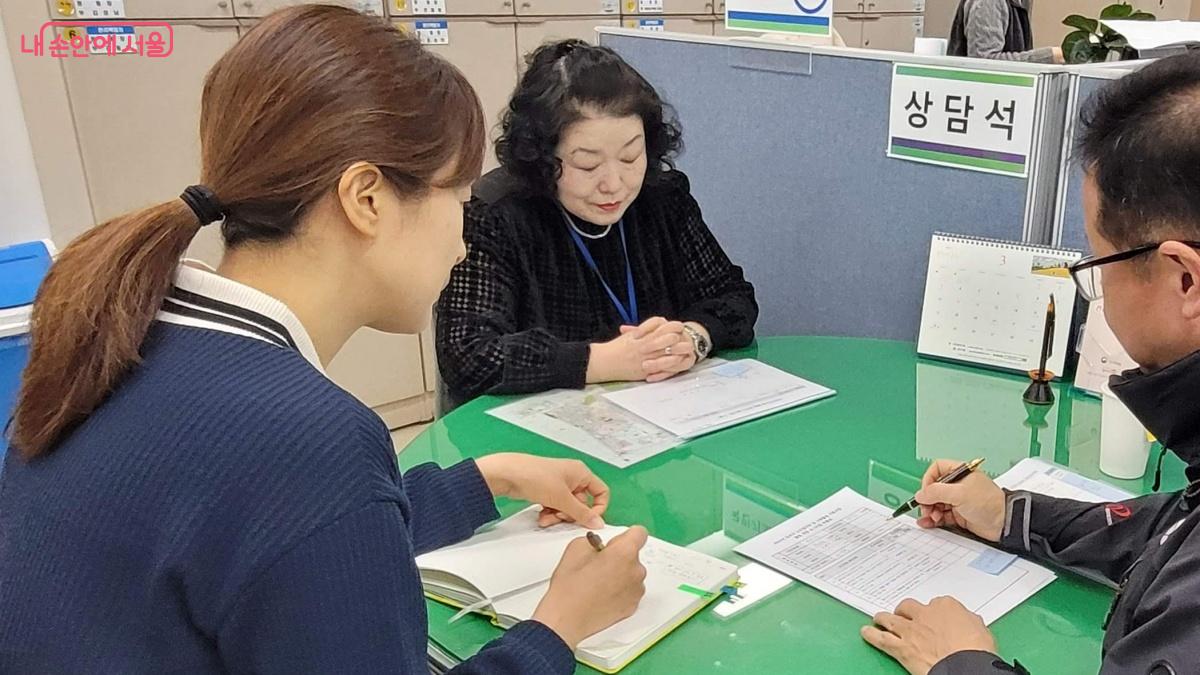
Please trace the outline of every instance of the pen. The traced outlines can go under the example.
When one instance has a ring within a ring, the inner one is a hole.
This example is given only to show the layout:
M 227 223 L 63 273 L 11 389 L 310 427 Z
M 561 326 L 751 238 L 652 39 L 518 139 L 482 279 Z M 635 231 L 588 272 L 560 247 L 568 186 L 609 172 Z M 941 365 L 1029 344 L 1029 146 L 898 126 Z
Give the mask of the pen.
M 1056 318 L 1056 308 L 1053 294 L 1051 294 L 1046 313 L 1042 348 L 1040 354 L 1040 361 L 1037 380 L 1051 380 L 1046 371 L 1047 360 L 1053 354 L 1053 346 Z
M 975 470 L 985 461 L 984 458 L 978 458 L 961 465 L 937 480 L 937 483 L 949 484 L 959 482 Z M 891 517 L 895 518 L 920 506 L 915 497 L 903 504 L 893 512 Z
M 585 534 L 588 541 L 595 550 L 597 552 L 603 552 L 605 545 L 599 536 L 590 531 Z

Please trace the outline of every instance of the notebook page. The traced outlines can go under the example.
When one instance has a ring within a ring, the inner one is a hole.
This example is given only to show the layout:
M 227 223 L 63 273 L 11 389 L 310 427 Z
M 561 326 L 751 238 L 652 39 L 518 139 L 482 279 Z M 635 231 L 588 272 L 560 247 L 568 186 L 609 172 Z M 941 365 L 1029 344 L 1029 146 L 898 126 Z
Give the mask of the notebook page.
M 436 570 L 454 575 L 468 582 L 488 597 L 494 597 L 550 578 L 568 544 L 573 540 L 583 536 L 586 530 L 574 524 L 565 523 L 547 528 L 538 528 L 537 519 L 541 507 L 535 505 L 499 522 L 495 527 L 480 533 L 465 542 L 418 556 L 416 560 L 419 569 Z M 595 532 L 605 541 L 624 532 L 624 527 L 607 526 Z
M 869 615 L 892 610 L 903 600 L 910 597 L 924 603 L 943 595 L 953 596 L 990 624 L 1053 580 L 1055 575 L 1047 569 L 962 536 L 942 530 L 923 530 L 909 517 L 891 519 L 889 510 L 846 487 L 817 505 L 737 547 L 736 551 L 805 583 Z
M 634 615 L 587 639 L 579 645 L 578 653 L 584 657 L 610 663 L 619 663 L 634 656 L 642 648 L 665 630 L 672 626 L 708 599 L 679 588 L 683 585 L 715 593 L 737 573 L 736 565 L 656 539 L 650 538 L 642 551 L 640 558 L 647 571 L 645 583 L 646 592 Z M 543 586 L 496 603 L 496 613 L 519 621 L 529 619 L 549 586 Z

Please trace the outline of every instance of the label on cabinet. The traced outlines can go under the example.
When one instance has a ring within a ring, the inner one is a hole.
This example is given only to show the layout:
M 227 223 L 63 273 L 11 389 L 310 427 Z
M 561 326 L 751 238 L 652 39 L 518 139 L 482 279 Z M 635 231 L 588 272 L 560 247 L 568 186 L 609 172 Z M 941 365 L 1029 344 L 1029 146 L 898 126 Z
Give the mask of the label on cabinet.
M 914 34 L 915 37 L 923 37 L 924 26 L 925 22 L 925 18 L 922 16 L 913 18 Z
M 913 12 L 924 12 L 926 4 L 925 0 L 913 0 Z
M 637 0 L 637 9 L 638 13 L 663 13 L 663 0 Z
M 415 24 L 415 31 L 421 44 L 426 45 L 447 45 L 450 43 L 449 36 L 448 21 L 417 21 Z
M 74 0 L 74 10 L 76 18 L 85 19 L 102 19 L 125 18 L 124 0 Z
M 639 19 L 637 22 L 637 29 L 652 32 L 665 32 L 665 24 L 663 19 Z
M 94 26 L 86 26 L 86 32 L 88 41 L 89 53 L 94 55 L 105 54 L 113 55 L 119 53 L 130 53 L 134 46 L 132 43 L 135 39 L 135 28 L 131 25 L 115 25 Z
M 447 13 L 446 4 L 446 0 L 407 0 L 411 3 L 412 9 L 413 15 L 443 15 Z M 398 0 L 399 4 L 406 0 Z
M 601 5 L 601 11 L 605 14 L 617 14 L 620 10 L 620 0 L 602 0 Z

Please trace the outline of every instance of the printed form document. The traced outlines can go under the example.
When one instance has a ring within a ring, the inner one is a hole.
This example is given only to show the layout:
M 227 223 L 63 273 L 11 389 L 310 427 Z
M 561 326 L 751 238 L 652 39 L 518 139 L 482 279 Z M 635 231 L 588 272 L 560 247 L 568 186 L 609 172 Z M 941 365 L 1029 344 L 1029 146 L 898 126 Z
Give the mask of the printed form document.
M 659 383 L 642 385 L 606 394 L 608 400 L 673 435 L 690 439 L 834 395 L 835 391 L 796 376 L 756 360 L 744 359 L 719 364 L 693 371 Z
M 871 616 L 882 611 L 892 612 L 907 597 L 926 603 L 938 596 L 952 596 L 978 615 L 989 625 L 1054 580 L 1055 575 L 1046 568 L 949 531 L 920 529 L 911 517 L 890 518 L 891 511 L 846 487 L 817 505 L 737 547 L 735 551 L 805 583 Z

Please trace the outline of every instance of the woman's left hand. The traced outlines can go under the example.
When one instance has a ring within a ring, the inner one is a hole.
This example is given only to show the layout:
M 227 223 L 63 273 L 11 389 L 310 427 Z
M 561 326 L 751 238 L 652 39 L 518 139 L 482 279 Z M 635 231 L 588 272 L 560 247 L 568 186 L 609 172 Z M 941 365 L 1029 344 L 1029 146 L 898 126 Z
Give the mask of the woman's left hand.
M 563 522 L 574 522 L 590 529 L 599 529 L 605 525 L 602 517 L 608 506 L 610 495 L 609 487 L 581 461 L 544 458 L 518 453 L 498 453 L 477 459 L 476 464 L 494 496 L 503 496 L 539 504 L 543 507 L 539 519 L 539 526 L 546 527 Z
M 668 379 L 695 366 L 698 360 L 694 343 L 684 330 L 682 322 L 665 320 L 660 317 L 655 317 L 638 326 L 622 326 L 620 330 L 623 335 L 634 331 L 637 339 L 657 338 L 665 336 L 674 336 L 675 341 L 643 362 L 643 370 L 647 373 L 646 382 L 657 382 Z

